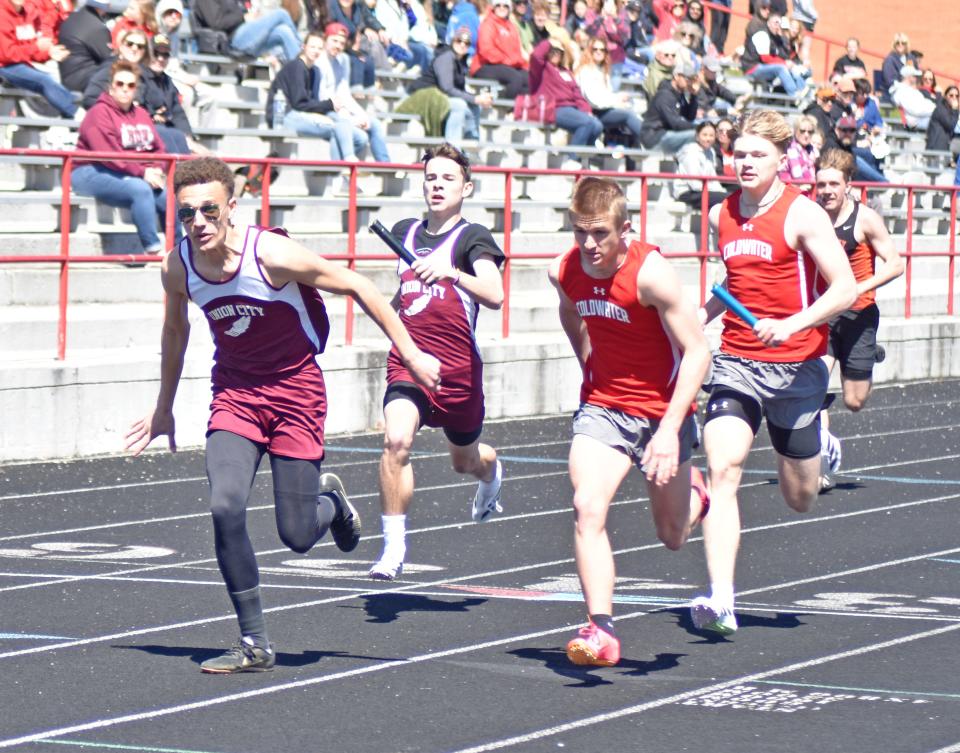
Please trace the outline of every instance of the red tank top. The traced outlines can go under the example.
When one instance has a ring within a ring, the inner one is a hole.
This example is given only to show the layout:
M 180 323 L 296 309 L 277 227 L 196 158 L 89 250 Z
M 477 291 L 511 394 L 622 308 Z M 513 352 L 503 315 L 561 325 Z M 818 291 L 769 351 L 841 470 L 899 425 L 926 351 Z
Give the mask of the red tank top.
M 835 225 L 835 231 L 848 257 L 851 268 L 858 283 L 870 277 L 875 273 L 876 253 L 870 244 L 865 241 L 856 241 L 856 226 L 859 214 L 860 202 L 853 201 L 853 209 L 849 217 L 839 225 Z M 860 295 L 850 308 L 854 311 L 860 311 L 875 302 L 875 288 Z
M 737 191 L 722 202 L 718 225 L 719 248 L 727 271 L 727 289 L 758 318 L 783 319 L 809 307 L 816 298 L 817 268 L 813 258 L 801 250 L 791 248 L 786 241 L 783 228 L 789 208 L 801 195 L 800 191 L 787 185 L 780 197 L 763 215 L 745 219 L 738 210 L 741 191 Z M 751 327 L 728 311 L 724 314 L 721 347 L 723 352 L 754 360 L 770 362 L 799 362 L 822 356 L 826 350 L 827 324 L 799 332 L 777 347 L 766 347 L 755 335 Z
M 580 396 L 581 402 L 616 409 L 635 416 L 660 419 L 669 406 L 682 352 L 669 338 L 656 308 L 638 302 L 637 275 L 648 255 L 660 250 L 654 246 L 637 241 L 629 245 L 624 262 L 611 278 L 593 278 L 583 271 L 578 248 L 573 248 L 562 258 L 559 275 L 560 287 L 576 307 L 587 328 L 591 344 L 591 352 L 585 368 Z

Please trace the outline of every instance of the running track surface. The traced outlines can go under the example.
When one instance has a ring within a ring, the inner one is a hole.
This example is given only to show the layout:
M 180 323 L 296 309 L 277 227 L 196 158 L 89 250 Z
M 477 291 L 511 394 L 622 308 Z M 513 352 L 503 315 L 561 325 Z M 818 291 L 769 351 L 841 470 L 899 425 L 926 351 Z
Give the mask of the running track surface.
M 380 437 L 370 434 L 333 438 L 326 467 L 340 474 L 364 518 L 366 538 L 348 557 L 325 541 L 303 557 L 283 549 L 274 530 L 268 468 L 265 462 L 251 498 L 249 522 L 261 565 L 269 631 L 279 651 L 273 673 L 203 676 L 197 666 L 236 640 L 235 620 L 214 562 L 202 454 L 190 452 L 0 467 L 0 747 L 41 753 L 94 750 L 217 753 L 544 751 L 808 751 L 943 753 L 960 751 L 960 539 L 957 535 L 960 382 L 944 381 L 880 388 L 860 415 L 833 409 L 833 427 L 844 443 L 839 485 L 807 516 L 794 515 L 778 497 L 768 436 L 761 429 L 740 496 L 744 527 L 738 576 L 740 631 L 730 640 L 694 632 L 683 607 L 705 579 L 702 543 L 697 535 L 679 552 L 668 552 L 656 542 L 641 479 L 634 473 L 623 486 L 609 519 L 619 576 L 615 609 L 625 657 L 616 668 L 577 668 L 567 663 L 562 647 L 584 618 L 572 559 L 570 493 L 566 470 L 570 417 L 558 416 L 490 423 L 484 438 L 499 448 L 505 466 L 504 515 L 479 526 L 468 521 L 474 486 L 450 471 L 438 433 L 421 434 L 414 463 L 419 486 L 409 520 L 408 569 L 397 583 L 370 583 L 365 571 L 380 552 L 377 466 Z

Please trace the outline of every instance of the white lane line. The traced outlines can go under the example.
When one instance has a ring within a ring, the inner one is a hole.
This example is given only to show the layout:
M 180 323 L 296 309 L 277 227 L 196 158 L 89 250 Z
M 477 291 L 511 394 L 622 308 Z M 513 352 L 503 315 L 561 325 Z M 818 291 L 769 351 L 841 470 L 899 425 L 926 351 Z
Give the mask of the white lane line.
M 196 482 L 206 482 L 208 478 L 204 475 L 169 479 L 159 479 L 147 481 L 134 482 L 27 493 L 0 496 L 0 503 L 15 500 L 28 500 L 63 495 L 71 495 L 92 492 L 120 490 Z M 569 438 L 545 442 L 525 443 L 497 447 L 498 453 L 518 449 L 531 449 L 565 444 L 569 444 Z M 379 457 L 370 460 L 346 461 L 328 465 L 333 469 L 379 464 Z M 413 452 L 413 460 L 437 459 L 449 457 L 447 452 L 424 452 Z M 270 474 L 270 467 L 264 467 L 256 473 L 256 476 L 266 476 Z M 333 446 L 329 448 L 333 454 L 338 450 Z
M 459 750 L 453 753 L 484 753 L 523 744 L 617 719 L 642 713 L 703 695 L 717 692 L 741 684 L 749 683 L 838 661 L 892 648 L 915 641 L 933 637 L 960 629 L 958 624 L 904 636 L 894 639 L 791 664 L 775 669 L 751 674 L 698 689 L 684 692 L 663 698 L 596 715 L 511 737 Z
M 303 680 L 290 682 L 243 692 L 228 694 L 189 703 L 160 708 L 43 731 L 20 737 L 0 740 L 0 748 L 8 747 L 116 725 L 147 720 L 254 698 L 391 669 L 526 641 L 571 630 L 573 625 L 564 626 L 415 656 Z M 649 702 L 508 738 L 459 751 L 456 753 L 481 753 L 512 746 L 653 709 L 741 684 L 777 676 L 840 660 L 891 648 L 914 641 L 936 636 L 960 629 L 959 624 L 931 630 L 787 665 L 776 669 L 752 674 Z M 646 615 L 645 610 L 622 616 L 621 620 Z
M 941 748 L 930 753 L 960 753 L 960 743 Z
M 517 642 L 521 642 L 572 630 L 582 623 L 576 623 L 550 629 L 453 648 L 380 663 L 369 666 L 333 673 L 303 680 L 288 682 L 252 690 L 218 696 L 198 701 L 105 719 L 39 732 L 16 738 L 0 740 L 0 748 L 8 747 L 126 723 L 147 720 L 178 713 L 206 708 L 232 702 L 320 684 L 338 680 L 473 652 Z M 644 615 L 647 611 L 640 611 L 621 616 L 621 620 Z

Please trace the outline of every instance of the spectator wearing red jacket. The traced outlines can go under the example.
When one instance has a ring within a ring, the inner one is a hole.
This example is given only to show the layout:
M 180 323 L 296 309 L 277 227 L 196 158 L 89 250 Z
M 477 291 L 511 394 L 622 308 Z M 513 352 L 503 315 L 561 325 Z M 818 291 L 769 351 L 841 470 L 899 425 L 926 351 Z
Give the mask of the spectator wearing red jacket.
M 158 216 L 163 223 L 166 206 L 164 162 L 105 160 L 94 162 L 78 162 L 72 173 L 72 185 L 77 194 L 91 196 L 108 205 L 129 208 L 145 253 L 159 253 L 164 249 L 157 231 Z M 164 145 L 147 110 L 134 103 L 134 95 L 139 84 L 140 74 L 139 67 L 127 61 L 118 61 L 112 67 L 109 88 L 86 113 L 79 130 L 78 151 L 149 153 L 165 153 Z
M 52 59 L 59 62 L 70 54 L 64 46 L 55 43 L 53 26 L 46 21 L 41 13 L 41 6 L 34 0 L 0 0 L 0 77 L 10 85 L 40 94 L 64 117 L 73 118 L 77 109 L 72 94 L 49 74 L 35 67 L 32 63 L 42 63 Z
M 504 96 L 511 99 L 528 91 L 527 59 L 523 51 L 518 27 L 511 20 L 511 0 L 494 0 L 492 7 L 480 23 L 476 48 L 470 70 L 471 75 L 478 78 L 496 80 L 505 87 Z
M 560 41 L 554 38 L 549 38 L 540 42 L 533 50 L 530 61 L 529 84 L 531 92 L 537 96 L 543 96 L 554 101 L 556 108 L 556 125 L 570 133 L 569 146 L 592 146 L 603 131 L 603 123 L 592 114 L 592 109 L 564 58 L 571 57 Z M 580 165 L 575 154 L 568 154 L 563 169 L 579 169 Z

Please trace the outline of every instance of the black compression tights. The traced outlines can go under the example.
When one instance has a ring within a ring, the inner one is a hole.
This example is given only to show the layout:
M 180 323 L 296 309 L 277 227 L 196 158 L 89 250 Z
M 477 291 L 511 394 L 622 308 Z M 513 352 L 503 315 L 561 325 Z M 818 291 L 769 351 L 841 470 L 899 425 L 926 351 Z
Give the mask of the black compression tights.
M 264 446 L 227 431 L 215 431 L 207 437 L 206 450 L 207 473 L 210 486 L 210 502 L 213 519 L 217 562 L 229 592 L 241 592 L 259 584 L 257 564 L 246 526 L 246 509 L 255 474 L 265 450 Z M 279 535 L 284 544 L 294 551 L 306 552 L 324 535 L 335 513 L 334 503 L 326 496 L 318 497 L 321 461 L 299 460 L 270 454 L 273 482 L 276 522 Z

